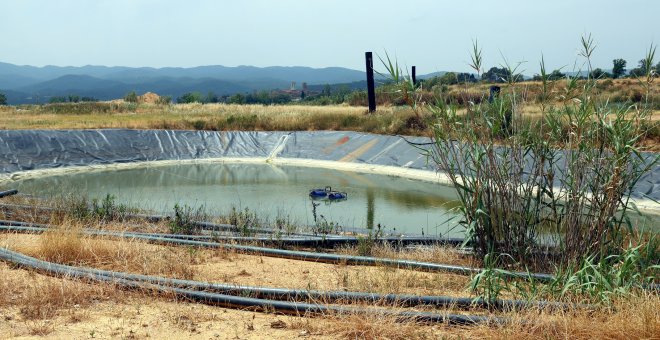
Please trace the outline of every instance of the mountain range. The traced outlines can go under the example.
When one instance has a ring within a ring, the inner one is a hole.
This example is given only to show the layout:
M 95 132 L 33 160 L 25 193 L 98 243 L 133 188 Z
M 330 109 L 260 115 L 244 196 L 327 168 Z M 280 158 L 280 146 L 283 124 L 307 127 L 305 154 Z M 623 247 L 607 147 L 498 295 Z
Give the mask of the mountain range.
M 327 84 L 345 84 L 352 89 L 366 88 L 365 72 L 341 67 L 314 68 L 297 66 L 293 67 L 274 66 L 270 67 L 239 66 L 235 67 L 218 66 L 203 66 L 188 68 L 167 67 L 163 68 L 142 67 L 138 68 L 126 67 L 91 66 L 73 67 L 47 66 L 41 67 L 23 66 L 0 62 L 0 91 L 6 95 L 9 104 L 47 103 L 52 96 L 60 96 L 77 95 L 81 97 L 91 97 L 101 100 L 109 100 L 123 97 L 128 92 L 135 91 L 139 94 L 147 92 L 154 92 L 160 95 L 168 95 L 176 98 L 187 92 L 214 93 L 219 96 L 257 91 L 289 88 L 295 81 L 299 89 L 303 82 L 314 88 Z M 429 77 L 437 73 L 422 75 L 420 79 Z

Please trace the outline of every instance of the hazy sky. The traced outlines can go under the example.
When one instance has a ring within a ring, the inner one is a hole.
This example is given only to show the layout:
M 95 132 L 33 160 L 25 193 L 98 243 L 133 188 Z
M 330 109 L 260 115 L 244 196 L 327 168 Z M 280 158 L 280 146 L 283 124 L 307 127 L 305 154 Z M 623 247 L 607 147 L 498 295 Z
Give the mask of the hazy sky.
M 485 66 L 501 65 L 503 55 L 511 62 L 526 61 L 522 68 L 526 74 L 535 74 L 542 53 L 550 69 L 564 65 L 571 71 L 576 60 L 581 35 L 591 33 L 597 43 L 594 65 L 609 69 L 613 58 L 627 59 L 629 69 L 636 65 L 650 44 L 660 43 L 660 1 L 656 0 L 482 0 L 407 0 L 326 0 L 243 0 L 239 1 L 181 0 L 0 0 L 0 61 L 23 65 L 42 65 L 174 66 L 186 67 L 203 65 L 308 66 L 314 67 L 341 66 L 360 70 L 364 68 L 364 52 L 370 50 L 382 55 L 385 50 L 405 65 L 417 65 L 420 73 L 447 70 L 467 71 L 472 40 L 477 39 L 483 48 Z

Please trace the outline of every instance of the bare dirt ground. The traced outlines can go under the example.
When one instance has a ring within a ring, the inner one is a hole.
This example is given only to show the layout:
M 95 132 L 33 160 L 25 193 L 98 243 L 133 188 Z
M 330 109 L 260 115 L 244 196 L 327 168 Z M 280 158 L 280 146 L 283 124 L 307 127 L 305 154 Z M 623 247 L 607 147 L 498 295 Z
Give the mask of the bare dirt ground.
M 170 297 L 152 296 L 146 293 L 126 291 L 107 284 L 96 284 L 48 276 L 0 263 L 0 321 L 0 338 L 46 337 L 53 338 L 160 338 L 249 339 L 255 338 L 287 339 L 300 337 L 334 338 L 358 328 L 350 327 L 343 331 L 347 324 L 332 317 L 306 318 L 230 309 L 174 300 Z M 83 244 L 96 250 L 95 256 L 85 256 L 85 251 L 78 252 L 79 257 L 70 262 L 86 262 L 92 267 L 133 272 L 168 272 L 153 259 L 167 253 L 173 253 L 173 259 L 189 266 L 189 275 L 177 275 L 183 272 L 169 269 L 171 276 L 186 276 L 190 279 L 245 285 L 257 285 L 305 289 L 373 291 L 387 293 L 399 293 L 465 295 L 467 278 L 461 276 L 377 267 L 358 267 L 317 263 L 247 255 L 215 250 L 197 250 L 191 253 L 189 249 L 120 241 L 83 239 Z M 43 246 L 62 249 L 71 245 L 55 244 L 46 236 L 1 234 L 0 247 L 5 247 L 41 258 L 52 256 Z M 119 255 L 111 261 L 103 259 L 104 247 L 120 250 L 131 255 L 133 259 L 123 259 Z M 136 267 L 131 261 L 156 263 L 143 268 Z M 424 326 L 423 333 L 434 333 L 440 328 Z M 395 323 L 389 320 L 374 320 L 374 324 Z M 140 253 L 134 253 L 131 247 L 140 248 Z
M 574 310 L 562 312 L 529 311 L 497 314 L 512 319 L 510 324 L 499 326 L 452 326 L 443 324 L 427 325 L 397 321 L 390 317 L 357 315 L 291 316 L 232 309 L 177 300 L 175 296 L 157 295 L 149 292 L 125 290 L 112 285 L 49 276 L 0 263 L 0 338 L 44 338 L 67 339 L 116 338 L 139 339 L 153 338 L 234 339 L 336 339 L 434 339 L 438 338 L 483 339 L 517 338 L 526 339 L 548 338 L 609 339 L 643 338 L 660 339 L 660 299 L 657 294 L 626 297 L 611 308 L 596 311 Z M 427 273 L 389 268 L 334 265 L 238 254 L 233 252 L 153 245 L 135 241 L 102 240 L 54 232 L 38 236 L 30 235 L 0 234 L 0 246 L 52 261 L 114 270 L 228 283 L 281 287 L 446 295 L 469 296 L 467 288 L 468 277 L 439 273 Z M 427 253 L 421 252 L 409 253 L 402 257 L 421 259 L 436 257 L 452 264 L 465 261 L 461 256 L 437 249 Z M 392 250 L 380 249 L 378 255 L 392 256 Z M 475 310 L 468 313 L 487 313 Z

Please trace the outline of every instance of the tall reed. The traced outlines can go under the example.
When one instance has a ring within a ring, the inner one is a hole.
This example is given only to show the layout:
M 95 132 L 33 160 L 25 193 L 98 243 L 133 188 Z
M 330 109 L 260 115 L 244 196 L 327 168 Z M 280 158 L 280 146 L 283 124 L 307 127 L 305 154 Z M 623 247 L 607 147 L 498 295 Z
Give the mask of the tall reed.
M 636 210 L 631 198 L 633 188 L 644 175 L 658 163 L 658 155 L 650 156 L 643 153 L 642 141 L 649 128 L 657 124 L 651 121 L 650 94 L 645 96 L 647 103 L 621 106 L 609 105 L 608 101 L 597 95 L 599 79 L 570 77 L 561 83 L 564 87 L 558 92 L 550 91 L 557 86 L 546 72 L 544 59 L 540 62 L 542 94 L 535 99 L 541 101 L 541 119 L 531 121 L 520 112 L 526 101 L 515 85 L 519 64 L 512 64 L 505 60 L 503 65 L 509 74 L 499 95 L 490 100 L 469 101 L 461 106 L 439 95 L 434 101 L 417 101 L 419 88 L 387 59 L 383 64 L 411 107 L 420 117 L 431 116 L 433 147 L 422 150 L 448 177 L 455 188 L 461 204 L 462 222 L 468 237 L 478 254 L 505 253 L 517 263 L 526 264 L 537 262 L 542 246 L 550 243 L 559 247 L 554 258 L 562 263 L 574 262 L 586 256 L 602 259 L 622 251 L 627 234 L 634 230 L 630 212 Z M 582 38 L 581 54 L 587 73 L 591 74 L 591 59 L 596 45 L 589 35 Z M 481 50 L 475 42 L 470 66 L 479 73 L 483 68 Z M 640 82 L 649 93 L 655 75 L 649 67 L 649 73 Z M 652 45 L 644 61 L 652 65 L 655 51 Z

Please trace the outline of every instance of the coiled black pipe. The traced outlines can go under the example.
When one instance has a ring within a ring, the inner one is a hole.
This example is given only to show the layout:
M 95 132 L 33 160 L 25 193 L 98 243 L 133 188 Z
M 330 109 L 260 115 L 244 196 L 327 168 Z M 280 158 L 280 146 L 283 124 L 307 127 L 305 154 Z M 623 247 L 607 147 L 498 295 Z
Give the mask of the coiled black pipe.
M 382 309 L 350 307 L 283 301 L 236 296 L 191 290 L 183 288 L 171 287 L 152 282 L 140 281 L 129 279 L 134 275 L 123 273 L 106 271 L 98 272 L 91 270 L 82 270 L 81 268 L 58 264 L 36 259 L 7 249 L 0 248 L 0 259 L 21 266 L 42 271 L 60 276 L 88 279 L 113 283 L 132 288 L 150 289 L 166 293 L 173 293 L 192 300 L 232 307 L 254 307 L 269 311 L 274 310 L 282 313 L 302 315 L 309 313 L 316 314 L 324 314 L 333 313 L 344 314 L 348 313 L 371 314 L 379 313 L 392 316 L 404 320 L 413 320 L 418 322 L 439 323 L 472 324 L 483 323 L 502 324 L 506 322 L 503 318 L 474 315 L 445 314 L 411 311 L 394 312 Z
M 11 190 L 1 191 L 0 192 L 0 198 L 2 198 L 8 196 L 14 195 L 18 193 L 18 190 L 16 189 L 9 189 Z
M 244 245 L 229 244 L 205 241 L 190 240 L 169 238 L 165 236 L 149 236 L 107 231 L 87 230 L 86 234 L 138 239 L 150 242 L 167 244 L 184 245 L 212 248 L 218 248 L 232 250 L 248 254 L 260 255 L 306 261 L 338 264 L 376 266 L 384 266 L 434 272 L 448 272 L 466 275 L 478 273 L 483 269 L 462 266 L 405 260 L 371 257 L 300 251 L 277 249 Z M 515 278 L 530 279 L 547 282 L 555 277 L 551 274 L 518 272 L 507 272 L 503 274 Z M 45 232 L 48 228 L 13 226 L 0 226 L 0 230 L 13 231 L 20 231 L 29 228 L 30 232 Z
M 504 310 L 514 310 L 526 308 L 550 309 L 593 308 L 593 306 L 577 304 L 568 304 L 546 301 L 504 300 L 497 299 L 492 301 L 476 298 L 441 296 L 424 296 L 405 294 L 383 294 L 360 292 L 301 290 L 281 288 L 242 286 L 167 278 L 137 274 L 130 274 L 80 267 L 76 267 L 79 271 L 92 274 L 162 285 L 190 289 L 208 291 L 225 294 L 257 297 L 289 301 L 294 300 L 322 301 L 329 302 L 336 301 L 365 302 L 376 303 L 380 302 L 402 306 L 417 306 L 421 305 L 453 307 L 466 309 L 475 307 Z M 14 256 L 29 259 L 33 258 L 16 252 Z M 53 268 L 64 268 L 64 265 L 52 263 Z
M 221 248 L 233 250 L 244 253 L 306 261 L 332 263 L 344 263 L 350 265 L 365 265 L 369 266 L 380 265 L 408 269 L 435 272 L 450 272 L 465 275 L 475 274 L 480 272 L 484 269 L 468 267 L 415 261 L 381 258 L 295 251 L 249 246 L 185 239 L 188 235 L 173 235 L 183 238 L 179 239 L 170 237 L 172 234 L 155 234 L 105 231 L 84 229 L 84 232 L 90 235 L 140 239 L 149 242 L 183 245 L 188 245 L 212 248 Z M 41 234 L 49 229 L 44 227 L 16 225 L 3 225 L 3 223 L 14 221 L 0 221 L 0 231 Z M 511 272 L 506 271 L 501 274 L 514 278 L 531 279 L 547 283 L 555 278 L 552 274 L 541 273 Z M 233 241 L 237 240 L 261 242 L 265 243 L 272 242 L 277 244 L 277 240 L 265 238 L 239 238 L 225 237 L 224 240 Z M 285 239 L 281 240 L 283 244 L 294 245 L 298 242 L 307 241 L 312 243 L 316 240 Z M 660 291 L 660 284 L 644 284 L 643 289 Z M 30 224 L 22 222 L 13 222 L 21 224 Z

